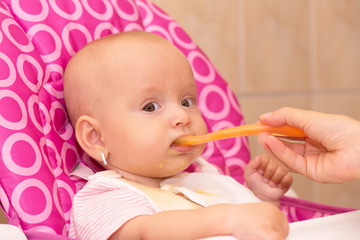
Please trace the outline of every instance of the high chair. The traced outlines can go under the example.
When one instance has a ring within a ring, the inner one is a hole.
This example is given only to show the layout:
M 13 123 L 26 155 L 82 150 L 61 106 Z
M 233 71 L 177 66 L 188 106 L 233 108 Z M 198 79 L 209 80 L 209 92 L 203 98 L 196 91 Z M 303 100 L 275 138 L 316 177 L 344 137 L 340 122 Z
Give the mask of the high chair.
M 192 65 L 199 93 L 199 107 L 210 131 L 244 124 L 241 110 L 234 94 L 206 56 L 176 22 L 158 7 L 148 0 L 105 0 L 101 1 L 75 0 L 44 0 L 36 1 L 0 0 L 0 150 L 0 192 L 1 206 L 6 214 L 9 223 L 21 229 L 29 239 L 66 239 L 68 232 L 72 197 L 86 183 L 82 180 L 70 177 L 69 174 L 77 163 L 89 165 L 95 172 L 98 168 L 79 147 L 76 142 L 73 129 L 69 121 L 65 107 L 63 93 L 62 78 L 65 67 L 71 56 L 87 43 L 103 36 L 118 32 L 139 30 L 151 32 L 161 35 L 180 49 L 187 57 Z M 250 158 L 247 138 L 240 137 L 231 139 L 208 143 L 203 157 L 218 167 L 221 172 L 233 177 L 242 184 L 244 167 Z M 290 222 L 319 217 L 349 211 L 349 209 L 326 206 L 289 197 L 283 197 L 281 209 L 287 215 Z M 189 170 L 196 171 L 194 166 Z

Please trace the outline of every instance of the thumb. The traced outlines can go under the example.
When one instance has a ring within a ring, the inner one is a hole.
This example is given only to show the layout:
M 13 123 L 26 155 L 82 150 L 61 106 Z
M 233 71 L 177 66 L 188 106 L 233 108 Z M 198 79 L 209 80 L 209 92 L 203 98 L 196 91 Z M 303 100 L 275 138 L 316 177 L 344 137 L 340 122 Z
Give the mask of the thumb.
M 287 124 L 287 125 L 299 128 L 303 130 L 306 121 L 304 121 L 304 117 L 309 115 L 307 111 L 290 107 L 284 107 L 275 111 L 267 113 L 265 113 L 259 116 L 260 121 L 265 124 L 273 126 L 281 126 Z
M 301 174 L 306 175 L 306 159 L 298 152 L 302 152 L 304 150 L 297 149 L 294 151 L 293 147 L 290 147 L 291 143 L 289 145 L 275 137 L 268 134 L 263 134 L 259 136 L 259 141 L 268 157 L 273 161 L 279 164 L 284 170 L 291 172 L 297 172 Z M 298 144 L 297 147 L 300 148 L 302 145 Z

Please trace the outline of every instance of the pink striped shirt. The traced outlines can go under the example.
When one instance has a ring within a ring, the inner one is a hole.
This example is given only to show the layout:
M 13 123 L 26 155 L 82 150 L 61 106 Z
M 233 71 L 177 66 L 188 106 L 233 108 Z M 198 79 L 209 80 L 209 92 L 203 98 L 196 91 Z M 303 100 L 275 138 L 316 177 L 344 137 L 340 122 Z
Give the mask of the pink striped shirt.
M 107 239 L 120 228 L 124 224 L 131 219 L 140 215 L 151 215 L 158 211 L 150 202 L 148 198 L 135 189 L 131 189 L 118 179 L 119 175 L 109 171 L 101 172 L 89 177 L 89 181 L 75 196 L 73 202 L 71 221 L 69 235 L 71 237 L 81 239 L 89 239 L 94 240 Z
M 108 170 L 91 175 L 88 179 L 88 183 L 74 196 L 72 211 L 69 236 L 80 239 L 107 239 L 128 221 L 137 216 L 144 215 L 151 215 L 169 207 L 172 209 L 189 209 L 194 206 L 177 201 L 173 196 L 166 196 L 165 205 L 160 201 L 157 195 L 152 199 L 144 192 L 138 188 L 120 179 L 121 176 L 114 171 Z M 161 182 L 162 189 L 171 192 L 180 192 L 193 202 L 204 207 L 222 203 L 235 203 L 239 204 L 260 201 L 250 190 L 240 184 L 230 177 L 219 174 L 216 168 L 204 160 L 199 158 L 196 162 L 202 173 L 180 173 Z M 80 176 L 86 178 L 93 172 L 84 172 L 84 168 L 79 168 L 73 172 L 73 175 Z M 205 194 L 202 193 L 199 189 L 205 190 Z

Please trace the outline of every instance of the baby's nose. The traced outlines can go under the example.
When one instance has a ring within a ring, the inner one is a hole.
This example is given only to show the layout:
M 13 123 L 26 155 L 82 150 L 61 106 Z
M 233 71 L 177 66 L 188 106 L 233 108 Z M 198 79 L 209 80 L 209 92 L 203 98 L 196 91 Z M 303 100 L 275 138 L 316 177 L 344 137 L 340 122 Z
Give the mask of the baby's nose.
M 175 115 L 173 119 L 173 125 L 174 127 L 179 126 L 185 126 L 190 125 L 191 121 L 191 119 L 189 113 L 182 108 L 180 108 L 176 110 Z

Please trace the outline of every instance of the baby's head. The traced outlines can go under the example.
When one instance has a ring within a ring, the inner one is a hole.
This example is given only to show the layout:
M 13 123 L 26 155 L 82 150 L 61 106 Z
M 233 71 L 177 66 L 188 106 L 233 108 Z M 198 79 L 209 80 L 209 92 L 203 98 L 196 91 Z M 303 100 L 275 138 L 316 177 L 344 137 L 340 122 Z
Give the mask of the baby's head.
M 70 61 L 65 71 L 64 78 L 64 95 L 70 119 L 75 129 L 77 140 L 86 153 L 103 165 L 100 154 L 103 153 L 107 161 L 106 168 L 115 170 L 126 175 L 159 178 L 170 176 L 183 170 L 203 152 L 204 145 L 189 147 L 174 145 L 173 141 L 179 137 L 186 135 L 201 135 L 207 132 L 206 127 L 196 103 L 197 91 L 191 67 L 185 56 L 174 46 L 166 40 L 154 34 L 143 32 L 127 32 L 104 37 L 89 44 L 79 51 Z

